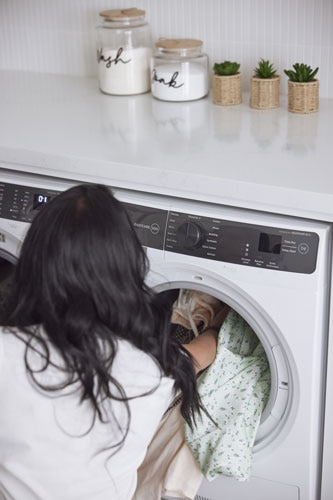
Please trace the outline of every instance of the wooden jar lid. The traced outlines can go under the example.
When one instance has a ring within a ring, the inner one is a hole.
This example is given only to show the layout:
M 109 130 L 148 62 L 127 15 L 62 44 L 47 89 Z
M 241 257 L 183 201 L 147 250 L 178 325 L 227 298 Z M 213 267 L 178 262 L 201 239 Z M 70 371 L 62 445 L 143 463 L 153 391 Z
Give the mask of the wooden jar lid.
M 178 51 L 185 50 L 190 52 L 202 47 L 203 43 L 201 40 L 195 39 L 191 39 L 183 38 L 185 39 L 178 38 L 170 39 L 162 38 L 155 43 L 155 46 L 166 51 Z
M 99 15 L 103 17 L 107 20 L 114 21 L 124 21 L 139 18 L 145 16 L 145 10 L 143 10 L 135 8 L 130 8 L 126 9 L 116 9 L 106 10 L 99 13 Z

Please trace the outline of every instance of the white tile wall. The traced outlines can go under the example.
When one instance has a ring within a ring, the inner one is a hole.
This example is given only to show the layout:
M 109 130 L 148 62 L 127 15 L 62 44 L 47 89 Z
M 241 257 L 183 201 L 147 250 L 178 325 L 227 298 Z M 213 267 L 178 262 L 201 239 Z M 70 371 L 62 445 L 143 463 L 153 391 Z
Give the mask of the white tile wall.
M 145 9 L 155 39 L 161 36 L 170 37 L 190 37 L 203 39 L 205 51 L 209 54 L 211 64 L 227 59 L 236 60 L 241 63 L 244 90 L 248 90 L 250 77 L 259 58 L 270 59 L 275 65 L 282 77 L 281 93 L 286 93 L 287 79 L 282 70 L 290 67 L 296 62 L 304 62 L 314 67 L 319 66 L 320 96 L 333 98 L 333 0 L 136 0 L 28 0 L 0 0 L 0 68 L 80 75 L 96 75 L 94 28 L 98 21 L 98 12 L 108 8 L 136 6 Z

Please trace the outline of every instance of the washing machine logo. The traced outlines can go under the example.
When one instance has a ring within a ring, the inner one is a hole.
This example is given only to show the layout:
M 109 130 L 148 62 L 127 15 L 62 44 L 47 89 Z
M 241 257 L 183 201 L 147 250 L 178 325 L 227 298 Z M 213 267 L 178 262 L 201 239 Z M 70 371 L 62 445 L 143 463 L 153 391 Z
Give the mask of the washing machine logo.
M 146 224 L 134 222 L 135 229 L 136 228 L 144 230 L 150 230 L 150 231 L 153 235 L 157 235 L 160 231 L 160 227 L 159 224 L 155 222 L 151 224 Z
M 155 222 L 156 223 L 151 224 L 150 229 L 151 233 L 155 235 L 156 235 L 160 232 L 160 228 L 159 224 Z

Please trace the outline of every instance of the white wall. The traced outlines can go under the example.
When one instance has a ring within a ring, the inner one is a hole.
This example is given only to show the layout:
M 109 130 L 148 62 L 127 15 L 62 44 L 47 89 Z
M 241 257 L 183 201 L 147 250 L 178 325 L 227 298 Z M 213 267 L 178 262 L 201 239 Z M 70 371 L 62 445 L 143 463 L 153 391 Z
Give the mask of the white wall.
M 281 92 L 286 94 L 287 78 L 283 73 L 283 69 L 290 68 L 294 62 L 304 62 L 314 67 L 319 66 L 320 92 L 321 97 L 333 97 L 333 0 L 139 0 L 135 2 L 127 0 L 0 0 L 0 69 L 15 69 L 79 75 L 96 75 L 94 28 L 98 21 L 98 11 L 110 8 L 135 6 L 145 9 L 155 39 L 161 36 L 170 37 L 190 37 L 202 39 L 211 64 L 227 59 L 236 60 L 241 63 L 244 90 L 248 90 L 250 76 L 259 58 L 270 59 L 275 65 L 282 78 Z

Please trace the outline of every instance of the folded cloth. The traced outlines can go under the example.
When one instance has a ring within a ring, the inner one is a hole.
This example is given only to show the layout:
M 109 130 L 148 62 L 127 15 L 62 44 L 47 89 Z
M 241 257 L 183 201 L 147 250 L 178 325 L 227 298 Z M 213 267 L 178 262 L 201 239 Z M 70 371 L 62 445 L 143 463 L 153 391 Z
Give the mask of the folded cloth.
M 184 326 L 185 328 L 193 331 L 195 336 L 199 335 L 198 327 L 199 323 L 202 328 L 205 328 L 211 324 L 215 316 L 225 305 L 225 304 L 218 299 L 208 294 L 194 290 L 180 289 L 178 299 L 173 303 L 172 311 L 171 322 L 177 324 Z
M 213 363 L 198 379 L 198 389 L 202 400 L 211 418 L 203 413 L 197 420 L 197 426 L 193 431 L 185 424 L 185 439 L 197 460 L 205 477 L 210 480 L 221 474 L 233 477 L 239 480 L 250 479 L 252 463 L 252 451 L 262 412 L 267 402 L 270 391 L 270 375 L 269 364 L 264 350 L 257 336 L 243 318 L 235 310 L 230 310 L 220 330 L 216 357 Z
M 164 416 L 148 448 L 146 456 L 138 471 L 138 480 L 136 492 L 132 500 L 155 500 L 160 499 L 163 495 L 173 498 L 180 498 L 183 500 L 192 500 L 195 496 L 203 477 L 198 464 L 187 446 L 184 437 L 184 420 L 180 413 L 180 398 L 171 406 Z

